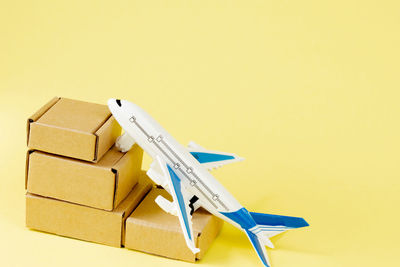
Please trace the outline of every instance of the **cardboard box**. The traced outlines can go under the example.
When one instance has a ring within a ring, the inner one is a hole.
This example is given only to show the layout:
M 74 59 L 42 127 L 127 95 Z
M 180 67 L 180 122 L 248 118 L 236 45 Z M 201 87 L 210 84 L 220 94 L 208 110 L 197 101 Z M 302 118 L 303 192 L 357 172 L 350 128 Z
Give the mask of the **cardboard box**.
M 106 211 L 98 209 L 39 196 L 27 193 L 26 198 L 26 226 L 33 229 L 88 241 L 99 243 L 116 247 L 121 247 L 124 230 L 124 224 L 126 219 L 151 188 L 150 183 L 138 183 L 123 202 L 114 211 Z
M 160 194 L 170 200 L 173 200 L 170 196 L 164 189 L 154 188 L 146 197 L 126 221 L 125 247 L 132 249 L 163 256 L 170 258 L 191 262 L 201 259 L 220 231 L 223 221 L 207 212 L 207 211 L 201 208 L 194 213 L 192 220 L 196 246 L 201 250 L 195 256 L 186 245 L 178 217 L 169 214 L 163 211 L 154 201 L 156 197 Z
M 33 194 L 44 196 L 106 210 L 111 210 L 116 207 L 128 194 L 137 182 L 141 172 L 141 168 L 143 152 L 141 148 L 135 145 L 128 153 L 121 153 L 114 147 L 105 154 L 100 161 L 96 163 L 88 162 L 47 153 L 39 151 L 29 151 L 27 155 L 26 179 L 27 191 Z
M 46 152 L 94 162 L 98 161 L 113 145 L 116 139 L 121 134 L 121 128 L 110 112 L 107 106 L 103 105 L 57 97 L 53 99 L 28 119 L 27 126 L 27 144 L 30 149 L 40 150 Z

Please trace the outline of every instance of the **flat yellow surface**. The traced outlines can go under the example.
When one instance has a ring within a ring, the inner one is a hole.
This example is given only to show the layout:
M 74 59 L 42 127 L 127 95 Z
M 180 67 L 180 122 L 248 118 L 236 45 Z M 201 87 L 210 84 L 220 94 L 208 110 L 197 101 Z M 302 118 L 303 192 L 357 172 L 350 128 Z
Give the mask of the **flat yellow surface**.
M 190 264 L 123 249 L 119 249 L 27 230 L 24 226 L 24 210 L 25 119 L 55 95 L 101 103 L 112 97 L 127 99 L 138 104 L 151 114 L 183 144 L 193 140 L 207 148 L 237 153 L 247 161 L 219 169 L 213 173 L 243 205 L 252 211 L 264 212 L 305 217 L 312 227 L 292 231 L 275 240 L 276 249 L 269 252 L 273 266 L 399 266 L 400 142 L 400 7 L 397 1 L 266 1 L 1 1 L 0 9 L 0 266 L 194 266 Z M 262 266 L 245 235 L 226 223 L 222 232 L 198 266 Z

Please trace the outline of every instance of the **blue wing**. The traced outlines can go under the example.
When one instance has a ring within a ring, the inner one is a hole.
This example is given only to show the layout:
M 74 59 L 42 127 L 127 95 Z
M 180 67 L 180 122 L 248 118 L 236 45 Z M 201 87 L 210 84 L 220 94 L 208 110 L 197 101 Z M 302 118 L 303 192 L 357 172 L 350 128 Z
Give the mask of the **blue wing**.
M 186 197 L 185 190 L 183 187 L 180 179 L 171 167 L 166 163 L 159 157 L 156 157 L 164 173 L 164 175 L 167 180 L 171 195 L 172 195 L 174 202 L 177 206 L 177 213 L 186 242 L 186 243 L 189 248 L 194 254 L 200 251 L 195 245 L 195 240 L 193 234 L 190 211 L 188 208 L 189 204 L 188 198 Z
M 235 157 L 231 155 L 226 155 L 218 153 L 197 152 L 196 152 L 192 151 L 193 152 L 189 152 L 200 162 L 198 163 L 204 163 L 215 162 L 219 161 L 230 160 L 235 159 Z
M 243 160 L 243 158 L 241 158 L 235 155 L 236 154 L 215 151 L 207 150 L 193 142 L 190 142 L 188 147 L 189 151 L 194 158 L 206 168 L 210 170 L 214 168 L 220 167 L 223 165 Z
M 185 202 L 183 198 L 181 188 L 181 180 L 171 168 L 171 167 L 167 165 L 168 170 L 170 175 L 170 178 L 172 182 L 174 192 L 176 196 L 179 207 L 179 209 L 183 219 L 185 228 L 189 239 L 190 239 L 192 242 L 193 238 L 189 222 L 189 219 L 187 215 Z

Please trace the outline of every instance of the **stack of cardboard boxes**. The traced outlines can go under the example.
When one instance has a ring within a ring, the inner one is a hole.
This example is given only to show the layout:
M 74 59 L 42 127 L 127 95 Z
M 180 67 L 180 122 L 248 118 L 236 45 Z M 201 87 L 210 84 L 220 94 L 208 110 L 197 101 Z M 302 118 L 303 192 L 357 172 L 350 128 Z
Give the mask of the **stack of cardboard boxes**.
M 121 132 L 121 128 L 111 114 L 107 106 L 62 98 L 54 98 L 27 120 L 27 140 L 28 146 L 26 170 L 26 223 L 29 228 L 117 247 L 123 246 L 133 249 L 177 259 L 189 261 L 200 259 L 217 235 L 223 224 L 220 220 L 201 209 L 193 214 L 193 224 L 197 246 L 202 250 L 194 256 L 187 247 L 177 218 L 162 211 L 154 202 L 155 197 L 160 194 L 168 196 L 165 190 L 154 187 L 150 180 L 141 169 L 143 150 L 136 145 L 127 153 L 121 153 L 114 146 L 115 141 Z

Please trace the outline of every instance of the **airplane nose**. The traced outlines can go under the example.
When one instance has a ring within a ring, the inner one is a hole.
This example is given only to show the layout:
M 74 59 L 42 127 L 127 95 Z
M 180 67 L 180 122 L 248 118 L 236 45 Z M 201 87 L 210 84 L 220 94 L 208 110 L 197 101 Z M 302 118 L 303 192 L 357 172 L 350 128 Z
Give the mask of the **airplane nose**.
M 115 106 L 116 103 L 120 108 L 122 105 L 122 103 L 120 99 L 118 99 L 110 98 L 107 102 L 108 106 L 110 107 Z
M 114 98 L 110 98 L 110 100 L 109 98 L 107 102 L 108 106 L 110 106 L 114 105 L 116 100 Z

